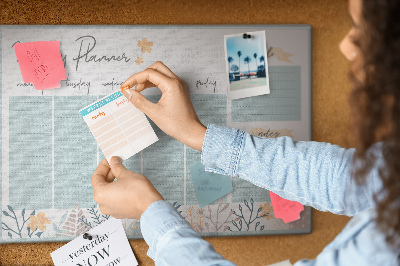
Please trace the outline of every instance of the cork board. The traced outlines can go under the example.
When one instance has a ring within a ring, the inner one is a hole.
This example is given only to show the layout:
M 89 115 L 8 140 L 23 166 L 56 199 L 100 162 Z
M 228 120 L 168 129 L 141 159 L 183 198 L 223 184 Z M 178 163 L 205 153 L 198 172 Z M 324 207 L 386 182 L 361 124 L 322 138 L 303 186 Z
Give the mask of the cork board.
M 95 5 L 84 2 L 52 5 L 47 2 L 14 3 L 5 1 L 1 5 L 1 24 L 277 24 L 294 23 L 309 24 L 313 26 L 313 140 L 333 143 L 346 147 L 350 147 L 346 140 L 349 117 L 347 99 L 350 87 L 345 78 L 348 65 L 338 49 L 339 42 L 351 25 L 347 12 L 347 3 L 343 1 L 334 3 L 327 1 L 306 1 L 301 3 L 272 1 L 268 3 L 251 2 L 246 6 L 233 2 L 228 5 L 221 3 L 194 3 L 189 5 L 182 1 L 174 1 L 166 3 L 157 3 L 150 1 L 135 3 L 121 1 L 117 4 L 109 3 Z M 290 258 L 292 263 L 303 258 L 314 258 L 337 234 L 350 218 L 314 211 L 313 223 L 314 229 L 312 235 L 274 236 L 217 238 L 206 238 L 223 256 L 239 265 L 263 265 Z M 1 264 L 28 264 L 35 265 L 52 264 L 49 253 L 64 243 L 45 243 L 43 244 L 13 244 L 0 246 Z M 151 261 L 146 255 L 147 246 L 143 240 L 135 240 L 130 242 L 141 265 L 151 265 Z

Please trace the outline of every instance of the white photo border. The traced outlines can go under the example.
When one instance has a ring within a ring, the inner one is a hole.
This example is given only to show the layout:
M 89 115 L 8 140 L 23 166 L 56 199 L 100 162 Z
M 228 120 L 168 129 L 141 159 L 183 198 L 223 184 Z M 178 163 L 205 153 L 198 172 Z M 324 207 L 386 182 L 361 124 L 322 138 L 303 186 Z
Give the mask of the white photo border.
M 266 80 L 267 85 L 263 86 L 248 88 L 232 91 L 230 90 L 229 73 L 229 64 L 227 60 L 228 56 L 227 51 L 227 38 L 234 37 L 243 36 L 244 32 L 240 33 L 227 35 L 224 35 L 224 46 L 225 56 L 226 72 L 227 84 L 228 84 L 227 88 L 227 92 L 229 100 L 233 100 L 261 95 L 270 94 L 269 76 L 268 69 L 267 52 L 266 41 L 266 37 L 265 30 L 261 31 L 245 32 L 247 34 L 257 34 L 257 36 L 262 35 L 264 46 L 263 44 L 264 49 Z

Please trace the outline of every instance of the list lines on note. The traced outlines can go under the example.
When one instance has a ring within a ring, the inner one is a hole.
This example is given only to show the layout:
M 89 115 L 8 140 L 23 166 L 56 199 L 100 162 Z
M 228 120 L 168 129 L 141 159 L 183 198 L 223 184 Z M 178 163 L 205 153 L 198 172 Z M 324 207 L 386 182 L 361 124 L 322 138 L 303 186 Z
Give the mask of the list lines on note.
M 117 92 L 105 97 L 83 109 L 80 112 L 97 142 L 104 155 L 108 160 L 113 156 L 119 156 L 123 159 L 128 158 L 158 140 L 158 139 L 144 113 L 143 113 L 131 104 L 120 92 Z

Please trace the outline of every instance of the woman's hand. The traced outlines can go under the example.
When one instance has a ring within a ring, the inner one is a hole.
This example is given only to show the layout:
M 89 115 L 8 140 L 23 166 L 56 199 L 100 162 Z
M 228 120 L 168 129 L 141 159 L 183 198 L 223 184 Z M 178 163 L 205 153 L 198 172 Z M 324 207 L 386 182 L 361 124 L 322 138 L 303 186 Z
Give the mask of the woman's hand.
M 175 138 L 184 144 L 194 149 L 201 151 L 206 131 L 206 127 L 199 120 L 192 104 L 186 84 L 167 67 L 159 61 L 154 64 L 143 71 L 135 74 L 130 77 L 120 86 L 123 93 L 131 102 L 137 108 L 143 112 L 162 130 L 167 134 Z M 156 87 L 161 90 L 162 96 L 158 103 L 152 103 L 140 93 L 142 91 L 150 87 Z M 130 88 L 136 85 L 135 90 Z
M 94 199 L 100 206 L 100 210 L 103 214 L 112 216 L 119 219 L 124 218 L 139 219 L 145 210 L 155 201 L 164 200 L 162 196 L 145 176 L 127 170 L 118 157 L 112 157 L 109 165 L 106 159 L 102 160 L 95 171 L 92 177 L 92 184 L 94 192 Z M 116 178 L 115 182 L 112 181 Z

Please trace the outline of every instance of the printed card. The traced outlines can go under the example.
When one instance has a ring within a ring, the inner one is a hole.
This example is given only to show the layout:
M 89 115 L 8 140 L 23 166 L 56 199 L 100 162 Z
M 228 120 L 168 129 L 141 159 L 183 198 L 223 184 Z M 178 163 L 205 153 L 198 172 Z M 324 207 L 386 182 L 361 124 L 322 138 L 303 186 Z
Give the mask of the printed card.
M 267 58 L 267 53 L 265 35 L 265 31 L 257 31 L 253 32 L 249 32 L 229 35 L 224 35 L 225 45 L 225 54 L 228 88 L 228 95 L 231 100 L 267 94 L 270 94 L 269 78 Z
M 120 220 L 110 217 L 108 220 L 87 232 L 92 239 L 87 238 L 85 239 L 82 235 L 71 241 L 65 245 L 51 253 L 52 259 L 56 266 L 83 266 L 94 265 L 98 266 L 113 265 L 138 265 L 137 261 L 131 248 Z
M 90 129 L 105 157 L 109 161 L 112 156 L 117 156 L 124 160 L 130 157 L 156 142 L 158 138 L 151 126 L 144 113 L 138 110 L 119 90 L 82 109 L 80 113 Z

